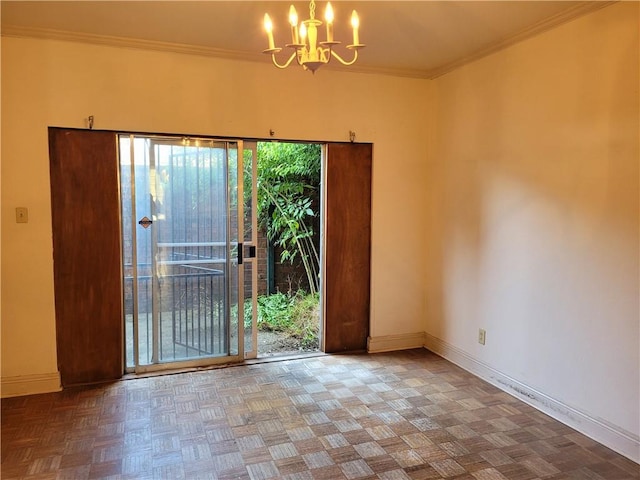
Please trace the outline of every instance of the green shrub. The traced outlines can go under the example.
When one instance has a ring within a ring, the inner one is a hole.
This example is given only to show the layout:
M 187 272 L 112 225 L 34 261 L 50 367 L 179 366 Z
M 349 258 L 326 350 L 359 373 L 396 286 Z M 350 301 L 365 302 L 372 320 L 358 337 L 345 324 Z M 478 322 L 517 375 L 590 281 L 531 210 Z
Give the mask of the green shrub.
M 316 348 L 318 344 L 319 322 L 319 293 L 308 294 L 300 290 L 293 295 L 278 293 L 271 295 L 262 296 L 258 298 L 258 328 L 263 330 L 280 332 L 301 342 L 302 348 Z
M 309 294 L 301 290 L 293 294 L 278 293 L 270 295 L 259 296 L 257 300 L 258 313 L 257 318 L 257 326 L 259 330 L 278 332 L 288 337 L 293 338 L 300 342 L 300 346 L 304 349 L 313 349 L 319 347 L 319 293 Z M 246 329 L 251 328 L 251 312 L 252 304 L 250 299 L 245 301 L 244 314 L 244 325 Z M 232 311 L 232 319 L 237 317 L 237 307 L 233 306 Z
M 292 322 L 292 308 L 294 304 L 294 297 L 283 293 L 277 293 L 270 295 L 262 296 L 258 297 L 258 315 L 257 324 L 259 329 L 270 331 L 277 331 L 282 332 L 288 329 Z

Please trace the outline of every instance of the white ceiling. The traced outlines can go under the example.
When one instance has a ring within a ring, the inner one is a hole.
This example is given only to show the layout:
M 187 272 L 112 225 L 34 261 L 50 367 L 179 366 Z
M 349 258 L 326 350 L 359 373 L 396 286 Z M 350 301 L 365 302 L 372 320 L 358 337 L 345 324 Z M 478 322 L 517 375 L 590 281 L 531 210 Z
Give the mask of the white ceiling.
M 484 55 L 610 3 L 587 1 L 350 1 L 334 0 L 332 4 L 336 17 L 335 38 L 349 45 L 351 38 L 349 23 L 352 8 L 357 10 L 361 21 L 360 40 L 367 45 L 353 69 L 419 77 L 434 77 L 470 60 Z M 290 2 L 268 1 L 1 1 L 2 35 L 24 35 L 171 50 L 265 62 L 270 58 L 259 53 L 268 46 L 262 26 L 263 13 L 268 12 L 273 20 L 276 45 L 283 46 L 291 40 L 287 19 Z M 294 1 L 300 18 L 308 18 L 308 2 Z M 322 19 L 326 2 L 318 1 L 317 16 Z M 337 47 L 345 58 L 351 55 Z M 325 38 L 321 26 L 320 40 Z

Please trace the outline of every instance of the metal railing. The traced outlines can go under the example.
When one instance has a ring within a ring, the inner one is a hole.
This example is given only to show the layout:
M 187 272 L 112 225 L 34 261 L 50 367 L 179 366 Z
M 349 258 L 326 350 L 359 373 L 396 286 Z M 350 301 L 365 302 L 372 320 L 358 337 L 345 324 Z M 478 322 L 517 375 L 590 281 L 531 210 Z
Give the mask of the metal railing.
M 149 274 L 137 275 L 138 287 L 137 315 L 134 315 L 133 287 L 134 275 L 125 275 L 125 308 L 126 328 L 132 331 L 134 318 L 138 317 L 138 344 L 139 364 L 151 364 L 153 344 L 153 305 L 155 301 L 158 306 L 158 355 L 161 362 L 206 356 L 223 355 L 228 353 L 229 326 L 227 320 L 227 299 L 224 269 L 224 260 L 214 263 L 210 260 L 206 261 L 194 260 L 188 262 L 172 260 L 168 260 L 159 265 L 161 272 L 157 278 L 156 299 L 153 298 L 153 288 L 154 276 Z M 127 366 L 134 366 L 133 343 L 128 341 L 127 350 Z M 151 265 L 139 265 L 139 271 L 150 270 Z M 125 265 L 125 269 L 133 267 Z M 133 338 L 133 334 L 126 337 Z

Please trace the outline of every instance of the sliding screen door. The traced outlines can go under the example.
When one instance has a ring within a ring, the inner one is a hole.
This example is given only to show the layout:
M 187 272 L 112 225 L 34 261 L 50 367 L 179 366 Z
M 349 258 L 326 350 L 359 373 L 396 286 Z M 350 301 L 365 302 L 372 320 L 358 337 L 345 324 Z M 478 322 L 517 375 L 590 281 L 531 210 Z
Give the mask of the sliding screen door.
M 124 285 L 127 370 L 136 372 L 241 361 L 245 356 L 252 356 L 255 313 L 254 284 L 257 280 L 253 266 L 255 222 L 253 191 L 256 149 L 239 140 L 234 141 L 163 136 L 120 135 Z

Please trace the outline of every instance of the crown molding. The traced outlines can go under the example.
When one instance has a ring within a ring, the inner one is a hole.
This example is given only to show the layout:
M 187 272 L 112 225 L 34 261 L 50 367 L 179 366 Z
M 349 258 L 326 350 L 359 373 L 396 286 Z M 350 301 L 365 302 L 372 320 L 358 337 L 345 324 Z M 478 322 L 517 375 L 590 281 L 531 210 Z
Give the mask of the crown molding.
M 492 54 L 582 16 L 618 2 L 620 0 L 605 1 L 582 1 L 568 9 L 533 25 L 513 35 L 496 42 L 469 55 L 436 68 L 427 70 L 406 68 L 371 66 L 356 64 L 345 70 L 338 65 L 327 64 L 324 68 L 343 72 L 373 74 L 422 79 L 435 79 L 462 66 Z M 67 41 L 117 47 L 213 57 L 224 59 L 264 63 L 264 55 L 260 52 L 250 53 L 204 46 L 104 35 L 59 30 L 36 27 L 29 27 L 13 25 L 3 25 L 1 35 L 8 37 L 23 37 Z
M 100 45 L 123 48 L 139 49 L 174 53 L 195 55 L 226 59 L 264 63 L 265 57 L 262 52 L 250 53 L 236 51 L 203 46 L 139 39 L 127 37 L 121 37 L 51 29 L 38 27 L 29 27 L 13 25 L 3 25 L 1 35 L 5 37 L 34 38 Z M 389 68 L 359 65 L 354 65 L 349 68 L 348 72 L 356 73 L 377 74 L 425 79 L 429 78 L 427 71 L 415 69 Z M 328 64 L 322 68 L 332 70 L 342 70 L 338 64 Z
M 613 4 L 618 3 L 619 0 L 605 1 L 583 1 L 578 3 L 574 6 L 555 15 L 539 22 L 515 34 L 477 51 L 472 54 L 431 70 L 427 73 L 426 77 L 430 79 L 434 79 L 452 71 L 460 67 L 507 48 L 518 43 L 550 30 L 556 27 Z
M 356 63 L 356 64 L 349 66 L 347 70 L 337 62 L 332 62 L 321 67 L 324 69 L 336 71 L 340 71 L 344 73 L 356 73 L 382 75 L 419 79 L 430 79 L 430 71 L 419 69 L 415 69 L 392 67 L 369 66 Z
M 138 49 L 204 56 L 243 61 L 259 61 L 263 56 L 261 52 L 249 53 L 204 46 L 149 40 L 127 37 L 123 37 L 59 30 L 37 27 L 29 27 L 13 25 L 3 25 L 1 35 L 9 37 L 35 38 L 93 44 L 116 47 Z

